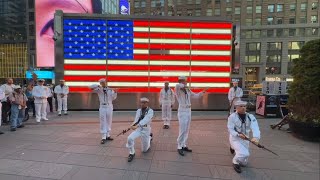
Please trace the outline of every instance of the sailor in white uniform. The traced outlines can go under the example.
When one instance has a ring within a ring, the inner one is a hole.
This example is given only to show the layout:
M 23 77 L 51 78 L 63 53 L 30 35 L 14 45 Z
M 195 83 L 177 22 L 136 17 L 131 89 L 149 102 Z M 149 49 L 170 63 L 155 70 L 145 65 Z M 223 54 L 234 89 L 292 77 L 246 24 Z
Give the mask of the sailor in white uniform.
M 36 122 L 38 122 L 39 123 L 41 119 L 46 120 L 48 120 L 47 115 L 47 106 L 48 102 L 47 99 L 49 95 L 50 91 L 48 87 L 44 86 L 45 79 L 39 79 L 38 81 L 38 85 L 34 87 L 32 91 L 32 95 L 34 98 L 35 107 L 36 115 Z
M 230 88 L 228 94 L 228 98 L 230 106 L 230 110 L 229 114 L 233 113 L 234 111 L 234 104 L 236 101 L 240 101 L 242 96 L 243 96 L 243 90 L 239 87 L 238 86 L 238 81 L 233 81 L 233 87 Z
M 174 91 L 169 87 L 169 83 L 167 80 L 164 84 L 164 88 L 161 89 L 159 99 L 160 105 L 162 109 L 162 119 L 164 122 L 164 123 L 163 129 L 169 129 L 170 123 L 172 116 L 172 109 L 173 105 L 175 102 L 175 98 Z
M 65 86 L 65 80 L 60 80 L 60 85 L 57 85 L 54 90 L 54 94 L 55 92 L 57 96 L 58 106 L 58 115 L 61 116 L 61 112 L 63 108 L 64 114 L 64 115 L 68 115 L 67 110 L 68 110 L 67 105 L 67 100 L 69 92 L 69 88 L 66 84 Z
M 233 162 L 233 166 L 236 172 L 241 173 L 241 165 L 244 166 L 248 163 L 248 159 L 250 154 L 249 151 L 249 141 L 245 140 L 245 136 L 249 137 L 249 134 L 251 130 L 253 135 L 252 141 L 256 143 L 258 143 L 260 138 L 260 132 L 257 120 L 252 114 L 246 113 L 246 106 L 247 102 L 241 101 L 236 101 L 235 104 L 236 108 L 236 112 L 232 113 L 228 118 L 228 122 L 227 127 L 228 127 L 230 144 L 231 144 L 230 151 L 232 154 L 235 153 L 235 155 L 232 161 Z M 240 132 L 244 134 L 237 133 Z

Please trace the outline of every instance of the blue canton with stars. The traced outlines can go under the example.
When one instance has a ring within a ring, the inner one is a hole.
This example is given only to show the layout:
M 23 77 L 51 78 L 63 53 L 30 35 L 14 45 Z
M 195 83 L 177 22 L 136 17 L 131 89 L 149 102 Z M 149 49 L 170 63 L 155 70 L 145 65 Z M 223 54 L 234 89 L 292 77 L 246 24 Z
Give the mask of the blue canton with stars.
M 133 21 L 113 20 L 92 20 L 70 19 L 64 19 L 64 58 L 73 59 L 117 59 L 119 60 L 123 59 L 128 60 L 133 59 Z

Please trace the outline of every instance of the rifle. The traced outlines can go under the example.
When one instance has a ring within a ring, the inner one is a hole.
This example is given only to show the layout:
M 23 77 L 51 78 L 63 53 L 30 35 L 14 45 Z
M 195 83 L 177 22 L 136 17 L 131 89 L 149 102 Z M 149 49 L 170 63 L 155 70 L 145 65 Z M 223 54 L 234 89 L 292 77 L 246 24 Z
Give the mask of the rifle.
M 241 132 L 239 132 L 235 127 L 234 129 L 236 132 L 245 136 L 245 140 L 246 140 L 250 142 L 256 146 L 260 148 L 270 152 L 274 154 L 275 155 L 279 156 L 279 155 L 272 151 L 268 149 L 262 145 L 258 143 L 257 144 L 251 140 L 251 139 Z
M 138 120 L 137 122 L 130 126 L 136 126 L 138 123 L 139 125 L 139 123 L 143 118 L 144 120 L 145 114 L 141 114 L 141 115 Z M 128 128 L 123 130 L 121 130 L 123 131 L 116 136 L 117 137 L 126 133 L 131 130 L 131 127 Z M 149 109 L 148 107 L 148 109 L 143 113 L 147 113 Z

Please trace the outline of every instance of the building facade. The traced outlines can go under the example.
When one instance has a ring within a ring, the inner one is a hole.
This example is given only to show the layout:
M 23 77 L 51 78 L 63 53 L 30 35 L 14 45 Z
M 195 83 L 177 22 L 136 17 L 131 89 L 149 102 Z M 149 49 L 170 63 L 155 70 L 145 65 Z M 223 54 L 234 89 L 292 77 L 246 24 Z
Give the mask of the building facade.
M 243 86 L 247 88 L 264 80 L 281 80 L 292 81 L 290 73 L 292 66 L 292 60 L 299 57 L 299 51 L 304 44 L 308 41 L 319 38 L 319 19 L 320 15 L 319 4 L 319 0 L 133 0 L 131 3 L 131 14 L 137 15 L 174 16 L 203 16 L 226 17 L 240 28 L 240 32 L 237 38 L 239 45 L 239 59 L 235 59 L 233 66 L 232 77 L 240 80 Z

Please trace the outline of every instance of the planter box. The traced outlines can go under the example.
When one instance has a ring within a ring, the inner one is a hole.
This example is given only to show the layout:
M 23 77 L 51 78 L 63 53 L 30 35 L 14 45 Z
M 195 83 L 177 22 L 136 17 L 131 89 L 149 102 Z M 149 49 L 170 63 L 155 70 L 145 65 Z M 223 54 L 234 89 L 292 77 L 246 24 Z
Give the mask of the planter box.
M 317 127 L 316 125 L 311 123 L 307 123 L 296 121 L 290 120 L 289 122 L 289 126 L 292 132 L 296 137 L 309 141 L 320 141 L 320 128 L 319 124 Z

